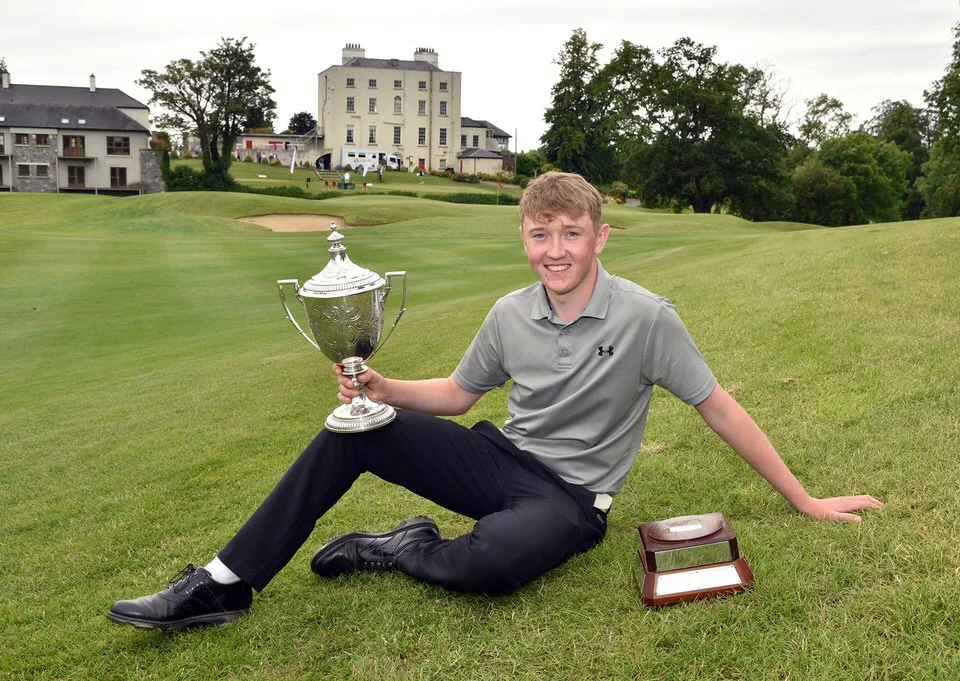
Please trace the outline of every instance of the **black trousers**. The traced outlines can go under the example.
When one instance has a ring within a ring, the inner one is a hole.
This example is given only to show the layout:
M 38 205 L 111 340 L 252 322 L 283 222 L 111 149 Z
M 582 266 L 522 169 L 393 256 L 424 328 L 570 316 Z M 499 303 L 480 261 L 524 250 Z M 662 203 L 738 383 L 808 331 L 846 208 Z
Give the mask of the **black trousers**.
M 290 560 L 313 531 L 317 520 L 345 494 L 360 474 L 367 471 L 403 487 L 446 508 L 477 520 L 472 532 L 458 538 L 426 542 L 402 554 L 395 567 L 410 576 L 457 591 L 491 593 L 507 593 L 599 543 L 606 531 L 606 515 L 592 507 L 596 496 L 587 489 L 566 482 L 532 456 L 518 449 L 489 422 L 480 422 L 471 429 L 448 420 L 408 411 L 399 411 L 396 420 L 387 426 L 362 434 L 338 434 L 323 430 L 308 446 L 253 515 L 220 553 L 219 558 L 244 581 L 260 591 Z

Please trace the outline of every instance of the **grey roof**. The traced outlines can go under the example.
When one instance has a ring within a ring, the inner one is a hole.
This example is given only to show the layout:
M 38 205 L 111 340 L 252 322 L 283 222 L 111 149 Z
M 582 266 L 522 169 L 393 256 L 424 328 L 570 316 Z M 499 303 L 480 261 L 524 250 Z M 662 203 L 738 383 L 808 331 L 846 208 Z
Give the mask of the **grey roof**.
M 355 57 L 341 66 L 350 67 L 363 67 L 367 68 L 409 70 L 432 71 L 443 71 L 439 67 L 429 62 L 424 61 Z
M 98 88 L 92 93 L 88 87 L 79 87 L 32 85 L 15 84 L 11 83 L 9 87 L 0 89 L 0 103 L 52 104 L 63 105 L 110 107 L 148 109 L 146 105 L 125 94 L 121 90 L 113 88 Z
M 512 136 L 505 132 L 486 120 L 473 119 L 468 117 L 461 117 L 461 127 L 476 127 L 493 130 L 493 137 L 511 138 Z
M 464 150 L 457 154 L 457 159 L 465 159 L 469 158 L 482 159 L 486 158 L 489 159 L 503 159 L 502 155 L 488 150 L 476 148 L 470 148 L 465 150 Z
M 19 127 L 48 128 L 66 130 L 100 130 L 149 133 L 150 131 L 118 109 L 110 106 L 80 106 L 28 103 L 8 103 L 0 100 L 0 115 L 4 120 L 0 123 L 0 127 Z M 85 124 L 80 124 L 78 120 L 84 120 Z

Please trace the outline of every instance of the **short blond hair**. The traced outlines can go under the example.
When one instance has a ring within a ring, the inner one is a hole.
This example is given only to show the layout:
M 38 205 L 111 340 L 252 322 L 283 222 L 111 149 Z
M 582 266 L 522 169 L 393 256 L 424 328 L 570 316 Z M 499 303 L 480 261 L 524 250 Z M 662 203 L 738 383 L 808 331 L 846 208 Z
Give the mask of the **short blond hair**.
M 541 175 L 529 183 L 522 196 L 519 206 L 521 222 L 528 217 L 537 223 L 547 221 L 559 213 L 574 217 L 588 215 L 595 229 L 599 229 L 602 223 L 602 198 L 599 192 L 579 174 L 551 171 Z

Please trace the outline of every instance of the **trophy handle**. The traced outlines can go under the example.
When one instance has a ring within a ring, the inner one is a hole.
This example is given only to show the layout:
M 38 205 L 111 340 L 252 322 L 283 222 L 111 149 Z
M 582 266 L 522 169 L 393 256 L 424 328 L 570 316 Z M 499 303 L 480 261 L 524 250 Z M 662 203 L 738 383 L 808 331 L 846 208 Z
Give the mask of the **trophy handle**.
M 314 347 L 320 351 L 319 345 L 309 336 L 302 329 L 295 319 L 285 300 L 284 287 L 285 284 L 293 284 L 296 297 L 300 300 L 299 289 L 299 281 L 296 279 L 277 280 L 280 297 L 288 319 L 302 336 Z
M 377 347 L 367 360 L 380 350 L 392 334 L 406 309 L 405 304 L 407 290 L 406 271 L 396 271 L 392 272 L 386 272 L 384 276 L 386 283 L 384 290 L 383 301 L 384 306 L 392 286 L 391 281 L 392 277 L 400 277 L 402 280 L 402 296 L 400 310 L 393 324 L 386 337 L 381 341 Z

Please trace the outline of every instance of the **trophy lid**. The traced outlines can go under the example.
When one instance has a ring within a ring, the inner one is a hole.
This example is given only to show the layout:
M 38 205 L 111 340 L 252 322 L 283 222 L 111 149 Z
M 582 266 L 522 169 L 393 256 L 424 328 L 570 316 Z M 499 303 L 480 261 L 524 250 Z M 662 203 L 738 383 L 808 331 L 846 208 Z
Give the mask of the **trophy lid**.
M 385 281 L 378 274 L 354 264 L 347 255 L 346 247 L 342 245 L 343 235 L 338 232 L 336 223 L 331 222 L 331 233 L 326 240 L 332 244 L 329 249 L 330 259 L 325 268 L 302 285 L 299 291 L 302 296 L 323 298 L 328 297 L 337 297 L 374 290 L 385 285 Z

